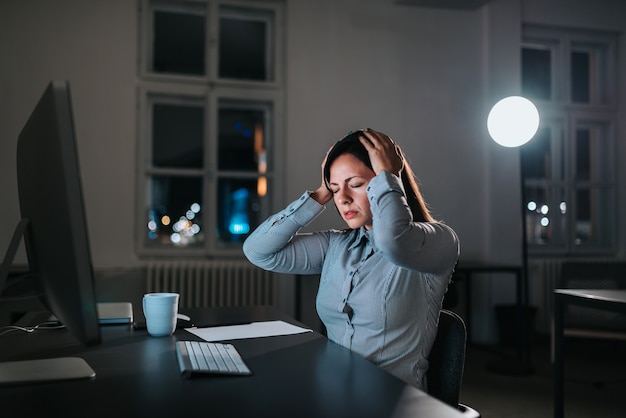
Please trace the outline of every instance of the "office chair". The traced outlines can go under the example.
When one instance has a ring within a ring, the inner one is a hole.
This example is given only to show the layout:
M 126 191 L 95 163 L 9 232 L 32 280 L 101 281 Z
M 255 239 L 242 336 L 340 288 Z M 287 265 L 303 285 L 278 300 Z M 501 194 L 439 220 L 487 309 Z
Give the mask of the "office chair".
M 443 309 L 440 312 L 438 329 L 437 334 L 429 355 L 429 368 L 427 373 L 428 389 L 429 394 L 463 412 L 465 416 L 472 418 L 480 418 L 480 414 L 472 408 L 459 402 L 460 392 L 464 368 L 466 345 L 466 330 L 464 322 L 461 317 L 451 311 Z

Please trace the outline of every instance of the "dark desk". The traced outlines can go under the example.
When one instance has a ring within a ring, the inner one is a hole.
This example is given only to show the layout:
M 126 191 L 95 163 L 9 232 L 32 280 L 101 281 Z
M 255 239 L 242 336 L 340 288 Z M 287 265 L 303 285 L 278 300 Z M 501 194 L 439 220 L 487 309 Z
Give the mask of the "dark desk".
M 555 331 L 555 376 L 554 383 L 555 393 L 554 416 L 560 418 L 564 417 L 564 323 L 563 323 L 565 308 L 568 304 L 578 305 L 610 310 L 618 312 L 626 313 L 626 290 L 600 290 L 578 289 L 557 289 L 554 291 L 555 303 L 554 321 Z
M 40 416 L 49 410 L 67 417 L 166 417 L 179 416 L 246 417 L 339 417 L 462 417 L 461 413 L 413 387 L 409 386 L 365 360 L 314 332 L 296 335 L 232 341 L 253 372 L 253 376 L 213 376 L 183 380 L 179 374 L 175 353 L 175 339 L 197 339 L 194 335 L 178 329 L 174 336 L 158 338 L 148 336 L 146 330 L 134 330 L 126 325 L 102 326 L 103 341 L 101 345 L 86 348 L 79 345 L 64 331 L 37 331 L 31 334 L 13 333 L 0 337 L 0 361 L 67 356 L 83 357 L 97 373 L 94 379 L 8 387 L 0 387 L 0 404 L 3 410 L 21 417 Z M 278 319 L 296 323 L 275 309 L 261 308 L 231 308 L 184 310 L 196 323 L 219 324 Z
M 472 294 L 471 289 L 472 277 L 474 274 L 499 273 L 511 274 L 515 277 L 516 287 L 516 305 L 519 309 L 519 312 L 522 312 L 521 306 L 526 306 L 528 302 L 527 293 L 522 278 L 522 267 L 517 265 L 504 265 L 481 263 L 468 262 L 464 263 L 461 262 L 456 266 L 453 278 L 460 276 L 466 279 L 465 292 L 466 314 L 466 321 L 467 337 L 468 343 L 472 342 L 471 322 L 470 318 L 472 311 Z M 522 349 L 523 343 L 518 340 L 518 349 Z M 521 324 L 518 322 L 519 329 L 523 329 Z

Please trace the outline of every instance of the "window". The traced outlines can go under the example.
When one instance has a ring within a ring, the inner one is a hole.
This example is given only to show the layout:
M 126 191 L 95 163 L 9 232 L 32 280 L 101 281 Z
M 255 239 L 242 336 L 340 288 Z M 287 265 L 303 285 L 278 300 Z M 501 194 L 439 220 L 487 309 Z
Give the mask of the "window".
M 522 148 L 522 169 L 524 185 L 528 242 L 530 251 L 536 254 L 556 253 L 569 254 L 611 252 L 615 247 L 616 195 L 615 172 L 615 120 L 616 62 L 615 56 L 616 34 L 558 29 L 526 25 L 521 54 L 522 72 L 522 94 L 535 102 L 539 108 L 542 119 L 540 129 L 534 139 Z
M 283 5 L 281 1 L 210 1 L 143 0 L 140 4 L 141 25 L 140 34 L 140 79 L 138 101 L 140 109 L 139 131 L 137 214 L 138 247 L 140 255 L 177 254 L 200 256 L 240 254 L 241 244 L 249 232 L 271 213 L 281 197 L 279 193 L 283 141 L 281 132 L 284 89 L 281 70 Z

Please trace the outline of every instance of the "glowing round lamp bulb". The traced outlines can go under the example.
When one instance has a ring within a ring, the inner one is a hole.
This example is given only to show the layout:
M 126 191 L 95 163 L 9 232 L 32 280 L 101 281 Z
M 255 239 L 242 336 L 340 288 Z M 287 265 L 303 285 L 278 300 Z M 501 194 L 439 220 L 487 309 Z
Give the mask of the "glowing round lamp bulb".
M 537 109 L 531 101 L 523 97 L 517 96 L 510 96 L 499 101 L 495 104 L 488 115 L 487 124 L 488 130 L 490 135 L 496 143 L 506 147 L 517 147 L 522 145 L 531 140 L 537 131 L 539 126 L 539 114 Z

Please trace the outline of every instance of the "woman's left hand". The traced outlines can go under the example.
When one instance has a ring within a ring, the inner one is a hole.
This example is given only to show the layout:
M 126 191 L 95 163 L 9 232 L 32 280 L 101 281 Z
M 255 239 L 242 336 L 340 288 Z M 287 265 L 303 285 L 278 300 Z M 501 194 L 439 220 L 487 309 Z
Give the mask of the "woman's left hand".
M 401 151 L 398 145 L 388 136 L 381 132 L 368 129 L 362 131 L 363 135 L 360 136 L 360 140 L 368 152 L 375 174 L 378 174 L 382 171 L 387 171 L 400 177 L 402 171 L 404 167 L 404 159 Z

